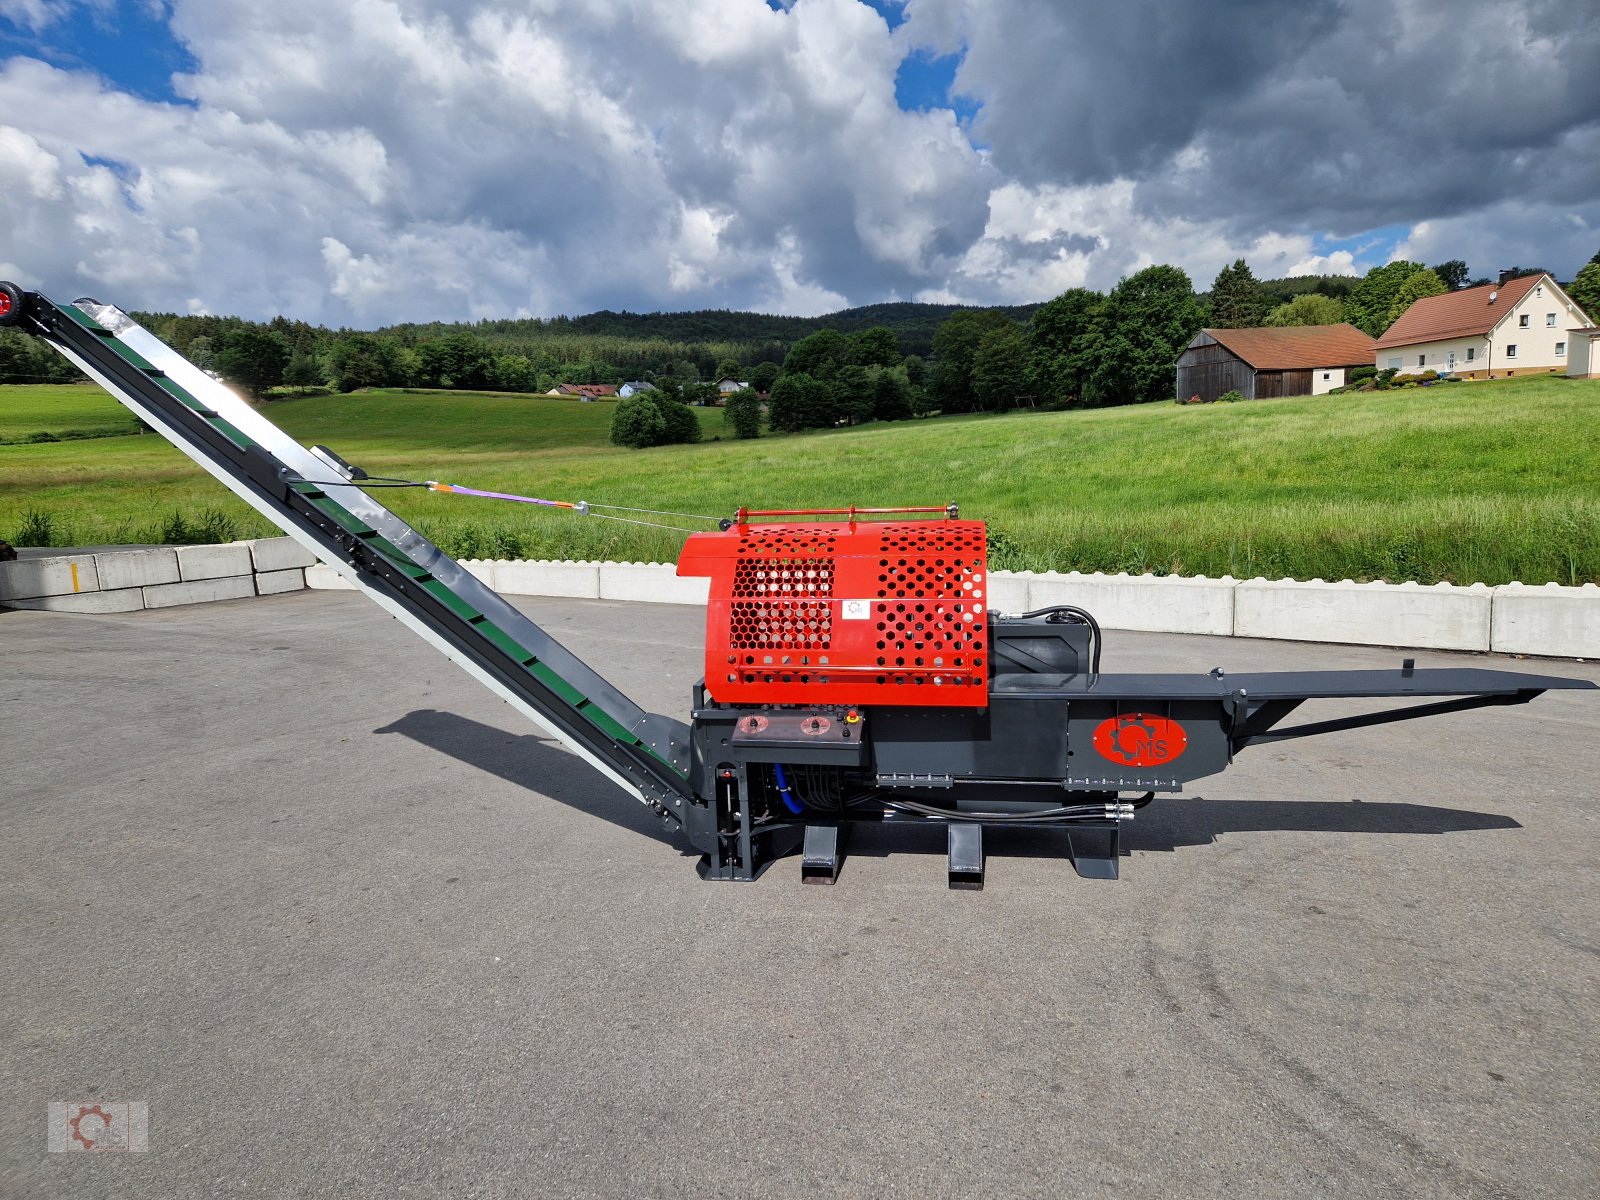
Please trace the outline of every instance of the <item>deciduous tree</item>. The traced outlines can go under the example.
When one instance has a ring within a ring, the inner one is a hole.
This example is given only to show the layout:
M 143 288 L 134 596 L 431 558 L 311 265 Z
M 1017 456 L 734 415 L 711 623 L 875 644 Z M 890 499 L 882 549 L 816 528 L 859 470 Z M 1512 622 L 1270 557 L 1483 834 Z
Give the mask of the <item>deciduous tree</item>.
M 972 393 L 984 411 L 1004 411 L 1030 400 L 1027 342 L 1021 330 L 1009 321 L 1005 327 L 998 327 L 985 333 L 974 356 L 971 378 Z
M 1104 299 L 1099 293 L 1074 287 L 1042 305 L 1033 313 L 1028 330 L 1029 366 L 1033 388 L 1039 396 L 1048 400 L 1064 401 L 1080 397 L 1088 365 L 1084 358 L 1084 338 L 1092 326 L 1096 308 Z
M 1374 338 L 1380 336 L 1390 323 L 1389 315 L 1401 285 L 1412 275 L 1428 269 L 1423 264 L 1402 260 L 1371 269 L 1354 288 L 1345 302 L 1345 319 Z
M 751 388 L 758 392 L 769 392 L 771 388 L 781 371 L 781 367 L 776 363 L 769 361 L 763 361 L 750 370 L 749 381 Z
M 1577 275 L 1568 290 L 1569 294 L 1576 304 L 1586 312 L 1591 321 L 1600 322 L 1600 261 L 1590 261 Z
M 818 380 L 829 379 L 845 361 L 847 343 L 844 335 L 835 330 L 825 329 L 801 339 L 792 346 L 784 361 L 782 372 L 806 375 Z
M 1084 389 L 1085 398 L 1092 404 L 1114 405 L 1172 398 L 1177 356 L 1200 328 L 1205 314 L 1186 273 L 1175 267 L 1156 264 L 1119 281 L 1099 307 L 1084 350 L 1090 366 Z
M 1273 327 L 1326 325 L 1340 323 L 1345 319 L 1343 304 L 1339 299 L 1313 292 L 1300 294 L 1269 312 L 1264 321 L 1265 326 Z
M 724 411 L 724 424 L 733 430 L 736 438 L 745 440 L 758 438 L 760 434 L 761 406 L 757 393 L 752 387 L 734 392 L 727 400 Z
M 897 338 L 892 330 L 883 326 L 876 327 L 850 334 L 847 340 L 846 363 L 866 367 L 874 366 L 891 367 L 902 361 Z
M 880 370 L 873 382 L 873 415 L 876 420 L 891 421 L 907 419 L 913 415 L 913 392 L 903 366 Z
M 931 388 L 935 402 L 944 413 L 974 412 L 978 403 L 972 388 L 972 371 L 977 352 L 988 332 L 1015 324 L 1005 313 L 993 310 L 965 310 L 955 314 L 940 325 L 932 341 L 936 364 Z
M 1447 290 L 1453 291 L 1461 288 L 1466 284 L 1469 278 L 1469 271 L 1468 266 L 1463 260 L 1455 259 L 1436 265 L 1431 268 L 1444 284 Z
M 1385 322 L 1385 328 L 1394 323 L 1419 299 L 1444 294 L 1449 290 L 1437 274 L 1432 269 L 1424 269 L 1409 275 L 1397 289 Z
M 639 449 L 661 444 L 666 434 L 667 424 L 659 407 L 645 394 L 622 398 L 614 411 L 610 428 L 610 441 L 616 445 Z
M 254 397 L 260 398 L 267 389 L 281 384 L 289 357 L 287 348 L 281 336 L 253 326 L 245 326 L 229 333 L 214 356 L 214 368 L 228 381 L 247 388 Z

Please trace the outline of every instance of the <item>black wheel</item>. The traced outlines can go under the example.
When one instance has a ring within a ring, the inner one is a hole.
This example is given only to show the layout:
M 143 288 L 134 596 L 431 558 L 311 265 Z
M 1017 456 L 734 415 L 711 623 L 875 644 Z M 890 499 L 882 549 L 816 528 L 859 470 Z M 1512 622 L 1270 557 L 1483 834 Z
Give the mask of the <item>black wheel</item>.
M 0 326 L 9 326 L 17 323 L 22 317 L 22 291 L 15 285 L 9 282 L 0 281 Z

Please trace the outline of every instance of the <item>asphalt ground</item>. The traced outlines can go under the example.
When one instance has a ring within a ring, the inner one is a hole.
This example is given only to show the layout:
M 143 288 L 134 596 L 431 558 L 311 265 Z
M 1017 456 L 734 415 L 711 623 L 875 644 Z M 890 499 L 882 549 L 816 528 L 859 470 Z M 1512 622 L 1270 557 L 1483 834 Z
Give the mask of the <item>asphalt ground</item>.
M 1599 695 L 1591 692 L 1251 749 L 1227 772 L 1139 813 L 1117 883 L 1078 879 L 1057 844 L 991 835 L 987 890 L 949 892 L 937 830 L 874 830 L 856 837 L 835 888 L 802 887 L 795 859 L 748 885 L 700 882 L 685 847 L 625 796 L 356 594 L 309 593 L 107 617 L 0 611 L 0 1089 L 0 1194 L 9 1197 L 494 1196 L 1587 1197 L 1600 1191 Z M 523 606 L 647 707 L 682 715 L 699 667 L 701 609 L 552 599 Z M 1398 651 L 1110 632 L 1108 671 L 1395 667 Z M 47 1154 L 47 1102 L 147 1101 L 147 1154 Z M 1597 680 L 1597 665 L 1417 652 L 1418 665 L 1489 665 Z

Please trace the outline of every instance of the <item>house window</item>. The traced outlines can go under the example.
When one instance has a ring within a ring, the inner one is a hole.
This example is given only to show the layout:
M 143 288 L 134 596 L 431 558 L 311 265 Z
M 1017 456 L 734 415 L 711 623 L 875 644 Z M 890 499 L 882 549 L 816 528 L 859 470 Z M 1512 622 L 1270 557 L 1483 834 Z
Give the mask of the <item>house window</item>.
M 1530 326 L 1530 314 L 1523 314 L 1519 316 L 1519 327 L 1526 328 Z
M 1517 344 L 1509 344 L 1506 348 L 1506 358 L 1517 358 Z
M 1546 322 L 1547 327 L 1556 327 L 1557 313 L 1547 313 Z
M 1555 357 L 1564 357 L 1566 353 L 1566 342 L 1557 342 L 1555 345 Z
M 1538 298 L 1542 298 L 1543 294 L 1543 290 L 1542 285 L 1537 285 L 1535 291 L 1535 296 Z
M 1387 358 L 1386 364 L 1388 368 L 1396 370 L 1400 369 L 1402 365 L 1402 358 L 1397 356 Z
M 1466 361 L 1471 362 L 1475 360 L 1475 347 L 1470 347 L 1466 349 Z
M 1332 377 L 1329 372 L 1324 372 L 1322 375 L 1323 380 L 1328 380 Z
M 1418 366 L 1424 366 L 1426 362 L 1426 354 L 1423 353 L 1418 355 Z

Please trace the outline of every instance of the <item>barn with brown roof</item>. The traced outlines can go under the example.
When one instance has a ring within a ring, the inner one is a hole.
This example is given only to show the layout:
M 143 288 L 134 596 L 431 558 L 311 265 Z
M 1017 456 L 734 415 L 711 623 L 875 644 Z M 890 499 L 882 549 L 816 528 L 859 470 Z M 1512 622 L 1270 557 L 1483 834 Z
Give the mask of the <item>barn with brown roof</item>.
M 1373 366 L 1374 339 L 1348 323 L 1331 325 L 1238 329 L 1202 329 L 1182 352 L 1177 362 L 1176 396 L 1180 400 L 1212 401 L 1234 389 L 1248 399 L 1301 395 L 1319 395 L 1345 385 L 1348 371 L 1358 366 Z
M 1566 370 L 1572 333 L 1590 325 L 1586 316 L 1549 274 L 1535 274 L 1416 300 L 1377 341 L 1375 365 L 1412 374 L 1428 370 L 1471 378 L 1490 378 Z

